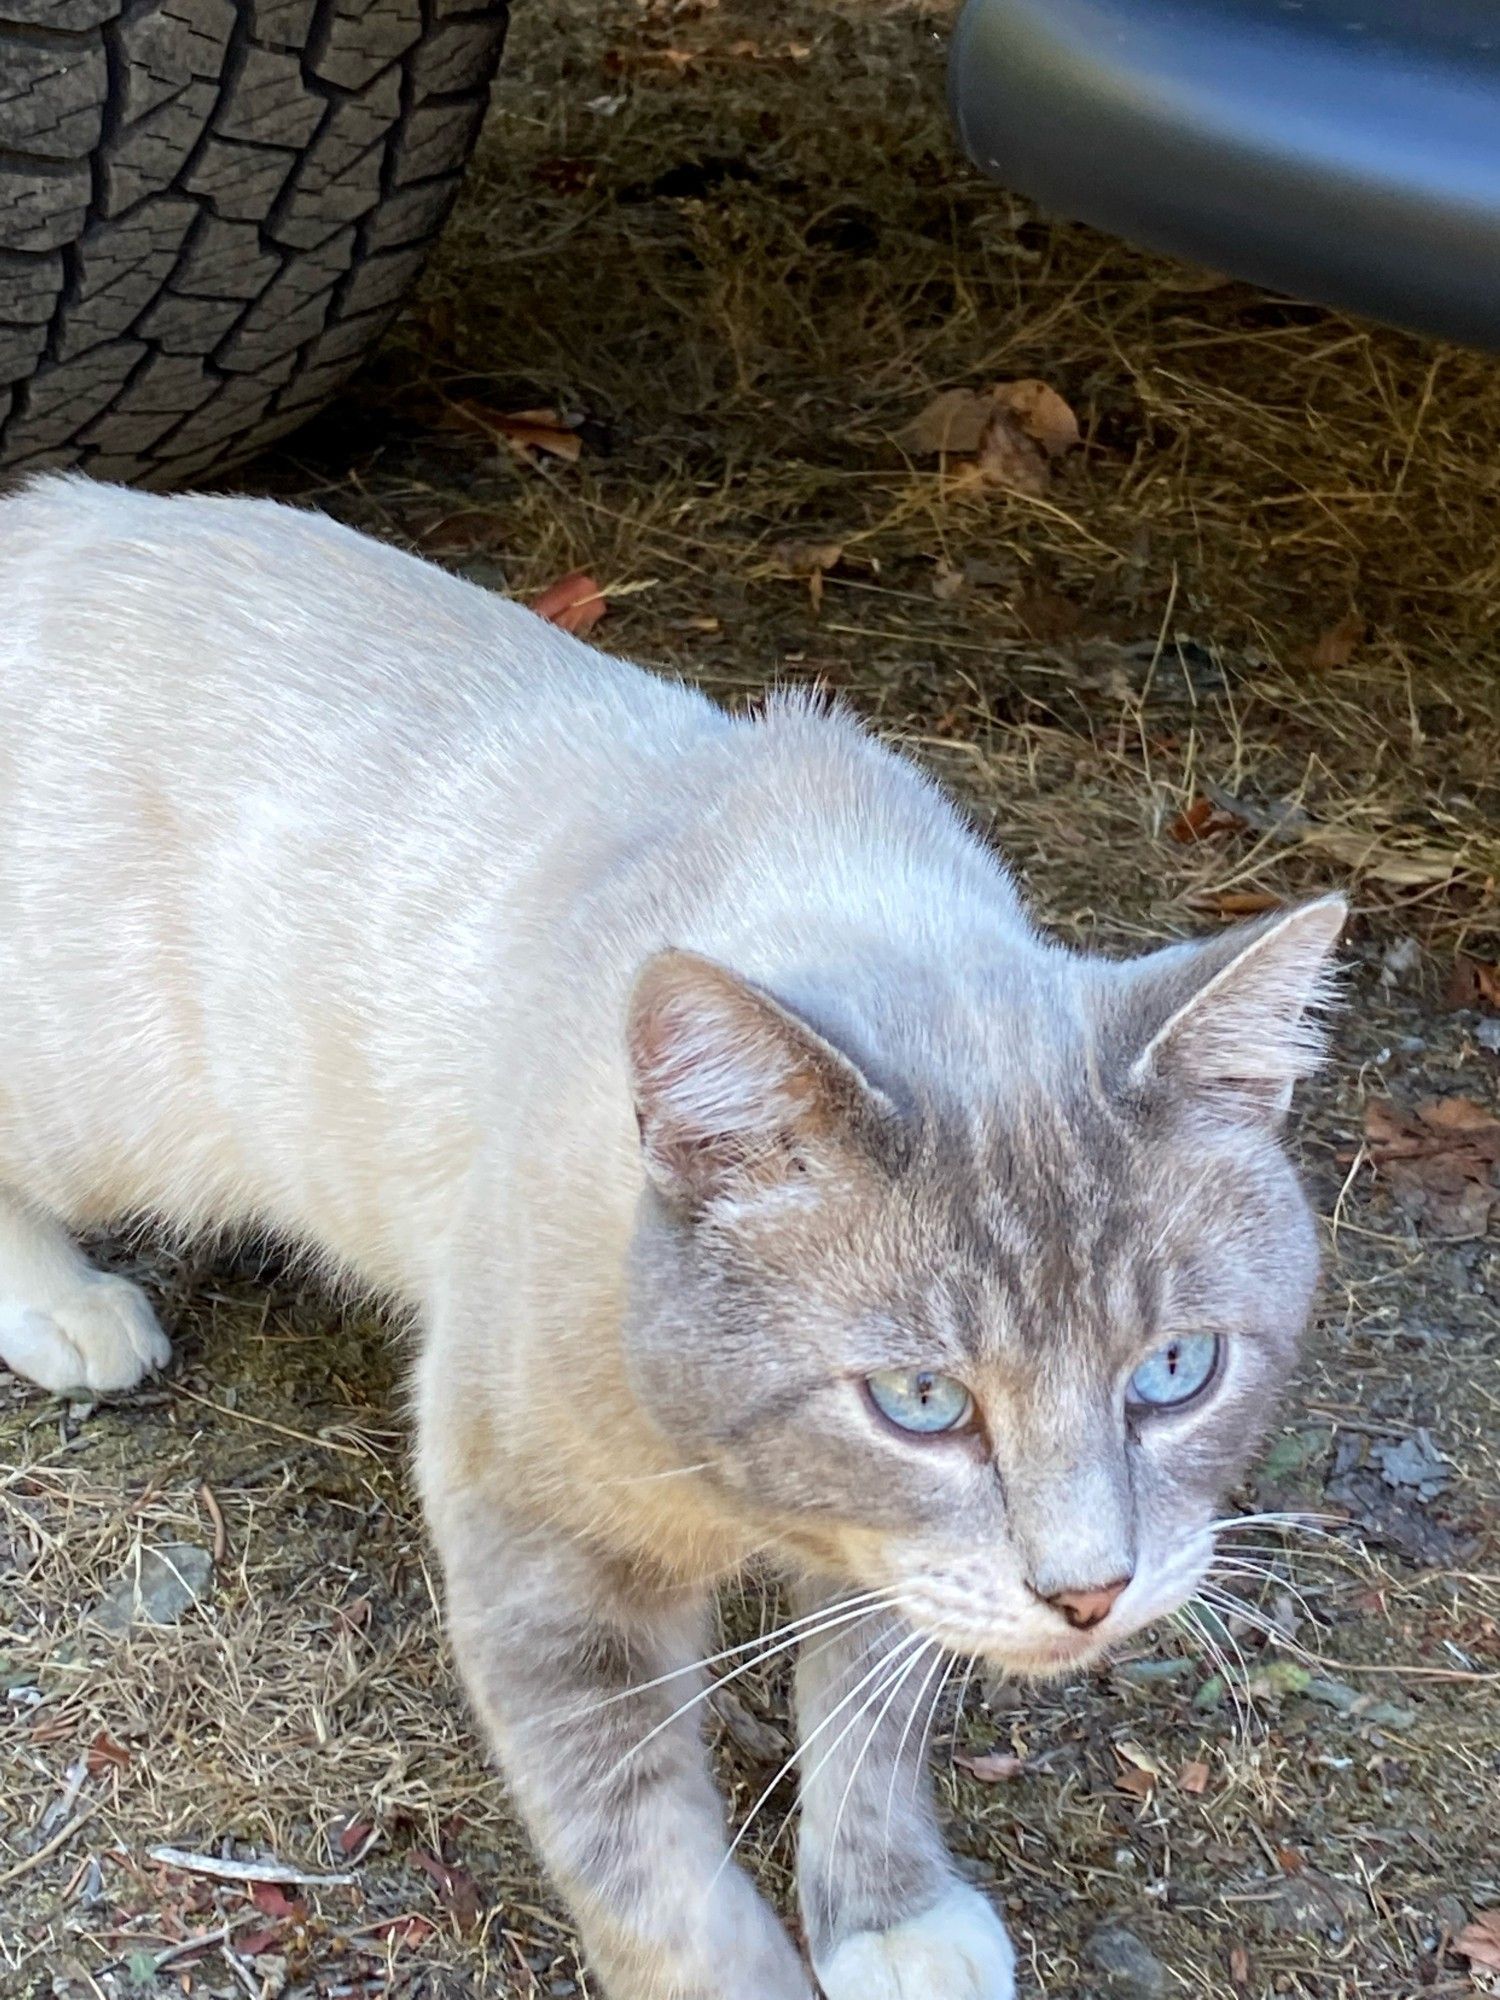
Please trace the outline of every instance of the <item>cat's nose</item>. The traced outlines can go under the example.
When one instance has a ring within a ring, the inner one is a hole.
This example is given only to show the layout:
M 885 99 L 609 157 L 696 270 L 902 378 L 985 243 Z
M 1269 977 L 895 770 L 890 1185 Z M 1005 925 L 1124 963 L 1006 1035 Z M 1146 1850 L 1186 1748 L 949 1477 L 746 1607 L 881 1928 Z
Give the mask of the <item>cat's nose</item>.
M 1128 1575 L 1093 1589 L 1057 1591 L 1045 1599 L 1063 1614 L 1071 1626 L 1084 1631 L 1098 1625 L 1108 1614 L 1131 1580 Z

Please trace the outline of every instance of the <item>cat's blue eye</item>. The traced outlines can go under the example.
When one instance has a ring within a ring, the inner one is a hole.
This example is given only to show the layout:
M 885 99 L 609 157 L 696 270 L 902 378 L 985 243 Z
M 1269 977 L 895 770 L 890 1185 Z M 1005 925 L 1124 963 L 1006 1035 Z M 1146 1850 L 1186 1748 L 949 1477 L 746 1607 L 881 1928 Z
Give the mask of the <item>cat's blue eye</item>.
M 1151 1408 L 1164 1408 L 1185 1403 L 1199 1393 L 1212 1378 L 1217 1364 L 1219 1341 L 1214 1333 L 1191 1333 L 1175 1338 L 1147 1358 L 1131 1376 L 1127 1393 L 1131 1403 Z
M 866 1377 L 866 1388 L 877 1410 L 899 1429 L 918 1435 L 934 1435 L 958 1429 L 973 1413 L 973 1400 L 968 1390 L 953 1378 L 927 1370 L 883 1370 Z

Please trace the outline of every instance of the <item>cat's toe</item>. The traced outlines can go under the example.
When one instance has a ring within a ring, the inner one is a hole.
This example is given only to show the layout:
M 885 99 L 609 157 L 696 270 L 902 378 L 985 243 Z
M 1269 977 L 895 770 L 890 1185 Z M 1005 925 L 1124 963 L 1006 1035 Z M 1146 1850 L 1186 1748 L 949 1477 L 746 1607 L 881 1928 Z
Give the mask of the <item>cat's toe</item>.
M 165 1365 L 172 1350 L 144 1294 L 126 1279 L 102 1273 L 92 1274 L 45 1307 L 0 1300 L 0 1358 L 17 1373 L 53 1392 L 76 1390 L 115 1392 L 135 1387 L 146 1374 Z
M 999 1918 L 983 1895 L 965 1885 L 955 1884 L 933 1908 L 888 1930 L 859 1932 L 843 1938 L 815 1967 L 826 2000 L 1015 2000 L 1014 1950 Z

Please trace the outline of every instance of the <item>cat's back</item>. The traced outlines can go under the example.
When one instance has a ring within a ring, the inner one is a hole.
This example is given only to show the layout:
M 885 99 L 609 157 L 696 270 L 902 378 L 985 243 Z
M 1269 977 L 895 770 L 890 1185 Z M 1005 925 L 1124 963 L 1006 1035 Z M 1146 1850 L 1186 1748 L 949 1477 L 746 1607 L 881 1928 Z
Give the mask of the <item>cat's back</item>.
M 233 737 L 238 771 L 265 768 L 291 784 L 303 756 L 323 775 L 366 757 L 461 756 L 464 743 L 484 734 L 491 753 L 503 755 L 505 730 L 516 731 L 518 755 L 550 731 L 577 743 L 594 727 L 627 733 L 661 724 L 668 688 L 578 643 L 516 604 L 451 577 L 431 564 L 311 513 L 248 497 L 155 496 L 53 475 L 0 500 L 1 714 L 12 753 L 16 729 L 61 751 L 79 724 L 94 736 L 119 731 L 146 766 L 164 749 L 176 769 Z

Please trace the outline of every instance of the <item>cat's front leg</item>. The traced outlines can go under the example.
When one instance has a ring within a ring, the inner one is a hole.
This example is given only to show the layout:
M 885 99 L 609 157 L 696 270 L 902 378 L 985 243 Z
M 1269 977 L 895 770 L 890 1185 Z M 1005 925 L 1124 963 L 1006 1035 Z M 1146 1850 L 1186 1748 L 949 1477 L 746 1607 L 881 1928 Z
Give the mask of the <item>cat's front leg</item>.
M 797 1679 L 803 1774 L 798 1874 L 801 1907 L 818 1977 L 827 2000 L 1013 2000 L 1014 1949 L 989 1900 L 957 1877 L 935 1822 L 925 1763 L 926 1732 L 944 1667 L 938 1648 L 898 1623 L 876 1614 L 812 1639 L 801 1650 Z
M 812 1982 L 781 1923 L 726 1853 L 722 1806 L 713 1786 L 699 1726 L 705 1677 L 690 1664 L 704 1652 L 704 1608 L 700 1595 L 652 1588 L 614 1569 L 562 1534 L 521 1524 L 488 1494 L 431 1492 L 428 1511 L 446 1570 L 451 1637 L 469 1690 L 490 1730 L 514 1798 L 574 1915 L 589 1959 L 611 2000 L 813 2000 Z

